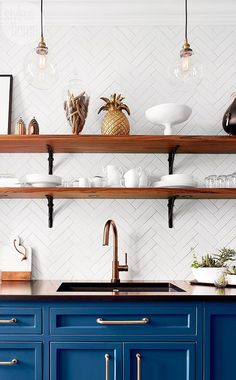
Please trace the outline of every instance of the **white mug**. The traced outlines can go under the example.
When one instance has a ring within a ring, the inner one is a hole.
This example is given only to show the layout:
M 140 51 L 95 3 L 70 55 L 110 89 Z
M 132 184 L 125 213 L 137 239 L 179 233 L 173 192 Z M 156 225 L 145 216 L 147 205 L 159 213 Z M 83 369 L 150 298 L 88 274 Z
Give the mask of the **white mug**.
M 107 179 L 107 186 L 110 187 L 120 187 L 120 184 L 123 173 L 121 168 L 117 168 L 116 166 L 112 165 L 108 165 L 104 168 L 103 166 L 103 170 L 106 175 Z
M 72 186 L 75 187 L 85 188 L 86 187 L 90 187 L 90 182 L 88 178 L 82 177 L 77 180 L 75 180 L 72 182 Z
M 104 178 L 100 176 L 95 176 L 90 179 L 90 180 L 92 187 L 103 187 L 103 184 Z
M 139 186 L 139 184 L 141 172 L 141 168 L 133 168 L 135 169 L 131 169 L 124 174 L 124 177 L 125 187 L 132 188 L 140 187 Z
M 140 188 L 148 187 L 149 183 L 149 179 L 147 174 L 145 170 L 144 172 L 144 170 L 140 168 L 140 172 L 139 185 Z

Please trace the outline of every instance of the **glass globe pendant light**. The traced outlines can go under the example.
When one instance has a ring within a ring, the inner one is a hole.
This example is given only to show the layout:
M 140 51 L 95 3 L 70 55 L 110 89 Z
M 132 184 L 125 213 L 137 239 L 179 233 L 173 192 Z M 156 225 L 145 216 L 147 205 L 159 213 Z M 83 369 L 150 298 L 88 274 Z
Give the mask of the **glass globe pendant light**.
M 175 63 L 173 73 L 176 80 L 180 81 L 185 84 L 193 85 L 195 84 L 199 84 L 202 78 L 203 72 L 203 68 L 201 64 L 196 60 L 193 50 L 191 48 L 188 38 L 188 0 L 185 0 L 185 35 L 184 44 L 180 52 L 180 59 Z
M 44 38 L 43 9 L 43 0 L 41 0 L 41 38 L 39 43 L 35 50 L 35 53 L 30 52 L 27 56 L 25 60 L 25 67 L 24 69 L 25 73 L 25 77 L 29 84 L 36 88 L 41 89 L 48 89 L 53 86 L 57 79 L 57 74 L 54 65 L 50 61 L 49 51 L 46 43 Z

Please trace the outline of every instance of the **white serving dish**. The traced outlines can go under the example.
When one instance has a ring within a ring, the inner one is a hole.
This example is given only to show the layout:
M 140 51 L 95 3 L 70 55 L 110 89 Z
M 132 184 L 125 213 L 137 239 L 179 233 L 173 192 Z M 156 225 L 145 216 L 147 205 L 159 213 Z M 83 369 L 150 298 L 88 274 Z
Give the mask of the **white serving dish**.
M 157 188 L 161 187 L 166 188 L 193 188 L 197 187 L 197 186 L 196 182 L 191 182 L 179 183 L 175 182 L 171 183 L 168 183 L 164 181 L 157 181 L 159 182 L 154 182 L 152 186 Z
M 217 279 L 221 274 L 222 273 L 224 268 L 192 268 L 192 273 L 195 279 L 200 283 L 205 283 L 214 284 Z
M 62 178 L 58 176 L 52 175 L 51 175 L 31 174 L 30 175 L 26 175 L 25 180 L 26 178 L 26 183 L 34 187 L 51 187 L 60 186 L 62 183 Z
M 227 280 L 229 285 L 236 285 L 236 275 L 232 275 L 228 274 L 227 276 Z
M 158 125 L 162 125 L 165 127 L 164 134 L 167 135 L 172 135 L 172 126 L 186 121 L 190 116 L 193 110 L 189 106 L 181 104 L 173 103 L 166 103 L 164 104 L 157 105 L 148 109 L 145 114 L 147 119 L 151 122 Z
M 181 183 L 188 182 L 194 182 L 193 176 L 192 175 L 182 174 L 173 174 L 169 175 L 166 175 L 161 177 L 161 181 L 170 182 L 183 182 Z

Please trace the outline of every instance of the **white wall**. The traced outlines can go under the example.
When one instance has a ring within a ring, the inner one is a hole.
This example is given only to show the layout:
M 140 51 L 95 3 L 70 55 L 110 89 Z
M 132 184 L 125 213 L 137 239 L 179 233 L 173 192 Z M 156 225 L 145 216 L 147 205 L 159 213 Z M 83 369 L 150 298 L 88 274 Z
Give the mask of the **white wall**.
M 23 63 L 26 55 L 37 42 L 38 36 L 35 23 L 30 27 L 23 21 L 18 24 L 18 17 L 23 8 L 18 8 L 10 1 L 2 4 L 1 32 L 0 45 L 1 51 L 0 72 L 14 74 L 13 125 L 21 115 L 27 122 L 34 116 L 39 120 L 41 133 L 71 133 L 65 118 L 62 103 L 64 87 L 76 69 L 82 79 L 88 83 L 92 94 L 89 117 L 83 132 L 87 134 L 100 134 L 101 117 L 96 114 L 101 103 L 100 96 L 109 95 L 114 91 L 123 93 L 131 110 L 132 134 L 161 134 L 163 129 L 154 127 L 145 120 L 144 113 L 149 106 L 162 102 L 177 101 L 189 104 L 193 109 L 192 117 L 187 123 L 176 128 L 178 134 L 222 134 L 221 119 L 230 99 L 230 94 L 235 91 L 236 29 L 231 12 L 220 16 L 221 1 L 216 2 L 215 26 L 213 15 L 209 12 L 207 17 L 198 16 L 197 7 L 192 16 L 193 21 L 189 34 L 193 49 L 205 66 L 204 79 L 198 89 L 185 92 L 180 89 L 173 89 L 168 81 L 167 66 L 177 56 L 183 40 L 182 15 L 178 7 L 170 18 L 167 7 L 155 22 L 153 12 L 135 12 L 125 19 L 120 13 L 112 23 L 104 8 L 100 19 L 91 16 L 86 27 L 86 18 L 80 15 L 83 25 L 77 25 L 73 16 L 73 2 L 69 1 L 71 12 L 67 19 L 52 17 L 46 29 L 46 38 L 60 74 L 60 80 L 54 89 L 45 92 L 32 89 L 24 80 Z M 120 246 L 120 252 L 128 252 L 130 269 L 129 274 L 122 274 L 122 278 L 157 279 L 183 279 L 190 277 L 191 247 L 198 245 L 198 253 L 204 254 L 222 246 L 236 247 L 236 204 L 234 200 L 208 201 L 176 201 L 174 229 L 167 228 L 167 201 L 149 200 L 67 200 L 55 201 L 55 213 L 54 228 L 50 231 L 47 226 L 47 208 L 45 200 L 0 200 L 0 241 L 7 242 L 14 232 L 34 248 L 34 277 L 40 279 L 110 279 L 112 248 L 102 247 L 103 225 L 108 218 L 114 218 L 118 226 Z M 111 162 L 126 169 L 138 166 L 149 169 L 153 176 L 158 177 L 167 173 L 167 155 L 88 155 L 62 155 L 55 156 L 55 173 L 68 178 L 101 174 L 101 167 Z M 192 173 L 201 182 L 207 174 L 236 172 L 235 155 L 179 155 L 176 159 L 176 172 Z M 47 171 L 47 156 L 30 154 L 14 155 L 0 155 L 0 172 L 10 172 L 21 176 L 30 173 Z M 95 15 L 95 5 L 89 2 L 86 15 Z M 35 2 L 27 2 L 25 6 L 33 14 Z M 60 2 L 50 0 L 48 6 L 51 12 L 56 3 L 60 7 Z M 133 1 L 128 4 L 137 10 L 137 4 Z M 204 25 L 199 24 L 199 20 L 203 20 Z M 14 12 L 8 12 L 10 6 Z

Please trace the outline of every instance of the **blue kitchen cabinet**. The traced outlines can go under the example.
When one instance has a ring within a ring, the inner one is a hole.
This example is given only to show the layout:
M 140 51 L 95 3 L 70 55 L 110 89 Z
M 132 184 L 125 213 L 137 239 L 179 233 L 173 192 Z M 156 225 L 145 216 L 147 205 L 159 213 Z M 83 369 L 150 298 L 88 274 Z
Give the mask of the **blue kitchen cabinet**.
M 51 380 L 122 380 L 122 344 L 104 343 L 95 343 L 59 342 L 51 342 Z
M 204 344 L 205 348 L 204 353 L 204 365 L 205 379 L 210 380 L 231 380 L 236 378 L 235 369 L 236 338 L 236 303 L 228 303 L 209 303 L 206 305 L 205 316 L 205 325 Z
M 42 380 L 42 343 L 17 342 L 0 342 L 0 380 L 23 380 L 25 379 L 30 380 Z
M 195 343 L 171 342 L 167 343 L 124 343 L 124 380 L 155 380 L 159 379 L 164 380 L 195 380 Z

